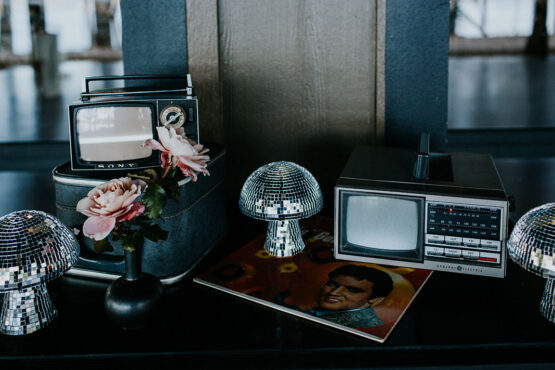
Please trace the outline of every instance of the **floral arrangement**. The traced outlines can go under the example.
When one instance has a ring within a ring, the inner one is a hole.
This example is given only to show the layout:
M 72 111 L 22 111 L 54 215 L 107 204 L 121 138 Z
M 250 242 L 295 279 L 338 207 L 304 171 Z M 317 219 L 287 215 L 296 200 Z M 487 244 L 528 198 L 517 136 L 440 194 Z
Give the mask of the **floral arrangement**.
M 186 137 L 182 129 L 176 130 L 172 128 L 156 127 L 159 140 L 147 139 L 142 145 L 161 152 L 161 168 L 144 170 L 135 174 L 129 174 L 125 177 L 113 179 L 94 188 L 76 206 L 77 211 L 87 216 L 82 229 L 85 236 L 94 239 L 95 251 L 99 253 L 112 250 L 109 234 L 112 241 L 121 241 L 122 247 L 129 252 L 141 248 L 145 238 L 155 242 L 166 241 L 169 233 L 153 221 L 160 218 L 168 198 L 179 201 L 180 197 L 178 181 L 185 177 L 191 177 L 193 182 L 197 180 L 197 172 L 208 176 L 207 163 L 209 161 L 208 150 Z

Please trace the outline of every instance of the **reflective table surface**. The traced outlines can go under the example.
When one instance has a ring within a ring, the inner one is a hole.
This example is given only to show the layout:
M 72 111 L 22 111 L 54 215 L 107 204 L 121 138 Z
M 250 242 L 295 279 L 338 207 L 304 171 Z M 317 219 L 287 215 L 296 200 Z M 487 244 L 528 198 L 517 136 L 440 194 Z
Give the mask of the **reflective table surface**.
M 509 261 L 506 279 L 500 279 L 435 272 L 421 291 L 384 344 L 380 344 L 291 316 L 194 283 L 193 278 L 230 253 L 265 231 L 265 223 L 247 218 L 230 202 L 228 213 L 229 234 L 188 278 L 178 285 L 166 287 L 162 311 L 150 327 L 136 331 L 123 330 L 109 322 L 103 307 L 103 295 L 109 283 L 66 276 L 48 284 L 52 299 L 59 312 L 58 318 L 49 326 L 32 335 L 20 337 L 0 336 L 0 365 L 2 369 L 43 368 L 67 369 L 148 367 L 193 368 L 350 368 L 424 366 L 470 368 L 487 366 L 505 368 L 511 364 L 516 368 L 554 368 L 555 326 L 540 315 L 539 306 L 545 280 L 529 273 Z M 49 182 L 49 174 L 4 172 L 0 176 L 4 181 L 3 213 L 24 208 L 35 208 L 54 213 L 52 186 Z M 507 180 L 508 193 L 519 195 L 517 188 L 510 188 L 516 183 Z M 501 167 L 500 174 L 510 174 L 511 167 Z M 516 204 L 533 206 L 531 198 Z
M 544 283 L 543 279 L 533 276 L 509 262 L 507 279 L 499 279 L 435 272 L 385 343 L 380 344 L 294 317 L 196 284 L 189 279 L 173 287 L 166 287 L 163 306 L 159 315 L 148 328 L 137 330 L 124 330 L 110 323 L 103 309 L 103 295 L 109 283 L 66 276 L 50 284 L 52 298 L 60 315 L 51 325 L 35 334 L 23 337 L 0 336 L 0 362 L 30 366 L 37 361 L 58 367 L 95 366 L 108 360 L 107 365 L 116 367 L 124 363 L 177 365 L 182 364 L 212 368 L 218 366 L 250 368 L 331 368 L 393 366 L 498 365 L 553 362 L 552 354 L 555 349 L 555 326 L 541 316 L 538 307 Z M 233 249 L 233 237 L 228 237 L 193 275 L 197 274 Z M 253 230 L 249 220 L 244 229 Z

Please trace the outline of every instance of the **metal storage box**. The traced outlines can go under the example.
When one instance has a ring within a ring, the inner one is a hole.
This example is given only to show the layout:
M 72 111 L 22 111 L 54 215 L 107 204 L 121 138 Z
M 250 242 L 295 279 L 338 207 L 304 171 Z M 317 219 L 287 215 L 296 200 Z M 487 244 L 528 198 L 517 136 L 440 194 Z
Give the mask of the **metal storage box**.
M 212 248 L 227 232 L 224 189 L 225 149 L 222 145 L 209 144 L 211 160 L 208 165 L 211 176 L 200 176 L 197 182 L 193 182 L 188 178 L 180 181 L 181 201 L 168 200 L 162 214 L 163 221 L 157 220 L 160 226 L 169 232 L 168 240 L 160 243 L 154 243 L 146 239 L 143 247 L 142 270 L 160 278 L 164 284 L 174 283 L 182 279 Z M 87 217 L 75 211 L 76 203 L 86 196 L 89 191 L 96 186 L 111 179 L 126 176 L 127 172 L 73 172 L 70 163 L 57 166 L 52 172 L 55 185 L 56 212 L 59 219 L 70 228 L 80 228 Z M 123 274 L 125 267 L 123 250 L 119 243 L 112 243 L 114 251 L 101 254 L 95 252 L 92 240 L 79 233 L 80 254 L 79 260 L 68 274 L 105 279 L 114 279 Z

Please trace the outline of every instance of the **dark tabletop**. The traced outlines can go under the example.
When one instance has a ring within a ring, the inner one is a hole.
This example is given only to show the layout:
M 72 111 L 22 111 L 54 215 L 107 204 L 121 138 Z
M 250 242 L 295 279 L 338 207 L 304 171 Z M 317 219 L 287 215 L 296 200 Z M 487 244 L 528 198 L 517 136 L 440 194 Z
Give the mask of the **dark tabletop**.
M 229 213 L 230 231 L 224 241 L 180 284 L 166 288 L 161 313 L 148 329 L 124 330 L 110 323 L 104 311 L 102 298 L 109 283 L 66 276 L 49 284 L 51 296 L 60 314 L 52 324 L 36 333 L 21 337 L 0 336 L 0 365 L 2 369 L 31 368 L 127 368 L 131 367 L 210 368 L 220 367 L 263 368 L 345 368 L 421 366 L 509 366 L 554 367 L 555 326 L 540 315 L 539 306 L 545 280 L 529 273 L 509 261 L 506 279 L 501 279 L 435 272 L 416 298 L 385 343 L 381 344 L 279 312 L 194 283 L 192 278 L 265 230 L 265 223 L 248 219 L 235 210 Z
M 86 363 L 92 365 L 108 362 L 115 367 L 132 362 L 139 364 L 186 364 L 209 367 L 221 365 L 254 368 L 267 367 L 351 367 L 423 365 L 469 365 L 552 362 L 552 354 L 555 349 L 555 326 L 540 315 L 538 307 L 545 280 L 530 274 L 510 262 L 506 279 L 500 279 L 435 272 L 385 343 L 380 344 L 291 316 L 196 284 L 189 279 L 180 284 L 165 288 L 164 302 L 158 318 L 147 328 L 139 330 L 124 330 L 110 323 L 103 309 L 103 295 L 109 283 L 66 276 L 50 284 L 51 297 L 59 311 L 59 317 L 49 326 L 34 334 L 22 337 L 0 336 L 0 360 L 6 362 L 17 361 L 18 365 L 49 364 L 56 367 Z M 222 244 L 193 274 L 197 274 L 227 253 L 233 243 L 231 234 Z M 254 225 L 253 232 L 261 225 Z

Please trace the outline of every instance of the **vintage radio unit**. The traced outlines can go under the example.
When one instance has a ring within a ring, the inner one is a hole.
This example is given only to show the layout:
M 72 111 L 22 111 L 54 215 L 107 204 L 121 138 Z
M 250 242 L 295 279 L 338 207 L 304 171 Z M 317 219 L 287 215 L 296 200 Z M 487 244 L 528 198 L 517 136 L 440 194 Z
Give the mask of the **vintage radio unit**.
M 358 147 L 353 152 L 337 183 L 335 190 L 335 236 L 334 255 L 339 259 L 497 277 L 504 277 L 506 269 L 506 247 L 508 220 L 508 200 L 491 156 L 487 154 L 464 153 L 436 154 L 421 153 L 418 157 L 413 151 L 399 148 L 371 147 Z
M 148 138 L 157 138 L 156 127 L 161 126 L 177 129 L 183 129 L 187 137 L 199 142 L 198 102 L 194 94 L 190 75 L 150 75 L 148 76 L 113 76 L 87 77 L 84 81 L 84 88 L 79 101 L 69 106 L 69 117 L 71 156 L 71 166 L 73 170 L 119 170 L 154 167 L 160 166 L 160 153 L 141 145 Z M 159 86 L 127 87 L 115 89 L 90 91 L 90 83 L 106 83 L 114 80 L 121 80 L 129 84 L 137 84 L 137 81 L 156 82 L 164 81 L 172 83 L 167 89 Z

